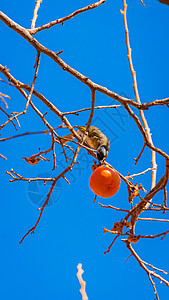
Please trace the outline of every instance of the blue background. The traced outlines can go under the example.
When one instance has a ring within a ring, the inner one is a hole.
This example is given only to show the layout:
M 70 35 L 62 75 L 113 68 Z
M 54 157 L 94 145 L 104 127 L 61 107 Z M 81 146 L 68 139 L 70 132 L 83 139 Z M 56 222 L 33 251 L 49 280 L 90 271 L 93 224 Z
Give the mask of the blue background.
M 146 274 L 140 267 L 133 257 L 126 261 L 130 253 L 120 239 L 116 241 L 109 254 L 103 255 L 113 238 L 111 234 L 102 235 L 103 227 L 111 229 L 114 223 L 124 217 L 124 213 L 99 207 L 97 200 L 93 205 L 94 196 L 88 185 L 93 159 L 82 149 L 79 155 L 79 163 L 68 176 L 71 186 L 61 180 L 53 198 L 54 204 L 46 209 L 34 235 L 29 235 L 20 246 L 19 241 L 29 228 L 34 225 L 39 215 L 33 194 L 42 197 L 47 194 L 49 186 L 31 186 L 26 182 L 9 183 L 9 176 L 5 173 L 12 168 L 18 173 L 26 177 L 33 177 L 40 174 L 51 175 L 52 164 L 52 155 L 48 155 L 50 162 L 40 162 L 34 166 L 27 164 L 21 157 L 28 157 L 38 152 L 39 146 L 43 151 L 51 146 L 51 136 L 38 134 L 15 139 L 1 143 L 0 153 L 6 156 L 8 160 L 0 159 L 1 167 L 0 177 L 1 193 L 0 228 L 1 235 L 0 260 L 0 279 L 1 283 L 0 296 L 4 300 L 15 299 L 56 299 L 60 300 L 71 299 L 81 299 L 79 292 L 79 283 L 76 277 L 76 265 L 81 262 L 85 271 L 83 277 L 87 284 L 86 289 L 89 299 L 154 299 L 154 292 Z M 122 1 L 108 1 L 96 9 L 77 16 L 71 20 L 39 33 L 35 36 L 43 45 L 56 52 L 62 50 L 61 58 L 71 66 L 94 81 L 128 98 L 134 98 L 131 75 L 128 64 L 123 19 L 119 9 L 123 9 Z M 146 102 L 164 98 L 169 96 L 168 76 L 169 64 L 168 56 L 169 50 L 169 7 L 156 1 L 145 1 L 146 7 L 142 6 L 139 0 L 128 0 L 127 16 L 134 67 L 136 71 L 141 102 Z M 93 124 L 99 127 L 110 138 L 111 146 L 107 161 L 124 175 L 140 172 L 151 166 L 151 153 L 147 148 L 137 166 L 134 165 L 134 159 L 139 153 L 143 145 L 143 139 L 135 124 L 121 106 L 115 110 L 98 110 L 94 112 Z M 62 111 L 69 111 L 90 106 L 90 89 L 64 71 L 48 57 L 42 54 L 38 76 L 35 89 L 44 95 Z M 0 21 L 1 45 L 0 49 L 1 63 L 9 68 L 14 77 L 22 82 L 31 84 L 34 72 L 33 67 L 37 52 L 22 38 Z M 163 240 L 141 240 L 134 247 L 142 259 L 158 267 L 169 271 L 169 263 L 168 259 L 169 247 L 168 236 Z M 151 107 L 145 114 L 152 132 L 154 144 L 163 150 L 168 152 L 168 110 L 166 106 Z M 38 12 L 37 26 L 67 15 L 76 10 L 89 4 L 91 1 L 60 1 L 44 0 Z M 35 3 L 31 1 L 19 1 L 2 1 L 1 10 L 21 25 L 29 29 Z M 31 132 L 45 129 L 41 121 L 29 107 L 26 115 L 19 118 L 21 126 L 17 133 Z M 10 96 L 8 112 L 24 110 L 25 100 L 18 91 L 4 83 L 0 83 L 0 91 Z M 136 234 L 156 234 L 168 229 L 167 223 L 137 221 Z M 126 185 L 122 182 L 119 192 L 111 199 L 98 198 L 99 202 L 129 209 Z M 60 120 L 37 99 L 32 97 L 35 104 L 44 113 L 48 111 L 46 118 L 54 127 L 60 125 Z M 83 125 L 88 121 L 89 111 L 75 116 L 68 117 L 72 125 Z M 58 168 L 52 173 L 55 177 L 65 166 L 61 148 L 57 145 L 56 150 Z M 97 91 L 96 96 L 96 105 L 120 104 Z M 169 289 L 162 283 L 155 279 L 160 298 L 164 300 L 169 299 Z M 150 189 L 151 172 L 132 181 L 140 183 L 148 190 Z M 158 173 L 157 180 L 163 175 L 165 168 L 165 161 L 157 154 Z M 16 133 L 11 123 L 1 131 L 1 137 L 12 136 Z M 156 213 L 143 213 L 147 217 L 168 217 L 160 213 Z M 163 192 L 153 199 L 160 204 L 163 200 Z M 68 131 L 58 128 L 58 135 L 64 135 Z M 1 113 L 0 118 L 2 124 L 7 118 Z M 61 195 L 56 194 L 61 190 Z

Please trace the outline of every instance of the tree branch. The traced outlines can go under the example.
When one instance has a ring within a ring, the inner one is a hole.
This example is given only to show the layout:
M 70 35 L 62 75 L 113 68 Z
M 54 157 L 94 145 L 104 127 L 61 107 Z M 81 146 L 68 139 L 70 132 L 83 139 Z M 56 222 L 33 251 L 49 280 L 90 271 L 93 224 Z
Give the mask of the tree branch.
M 134 250 L 132 247 L 130 242 L 126 241 L 126 245 L 129 250 L 136 259 L 141 267 L 142 267 L 147 274 L 150 280 L 152 285 L 157 298 L 159 300 L 159 299 L 156 288 L 151 276 L 158 278 L 159 280 L 163 282 L 169 287 L 169 282 L 159 275 L 153 271 L 149 270 L 145 265 L 145 264 Z
M 39 27 L 35 28 L 33 27 L 35 26 L 31 25 L 31 29 L 28 30 L 31 35 L 35 35 L 38 32 L 42 31 L 42 30 L 51 28 L 53 26 L 61 23 L 63 25 L 65 21 L 72 19 L 74 17 L 79 14 L 92 9 L 96 8 L 105 2 L 107 0 L 101 0 L 93 4 L 91 4 L 74 12 L 67 16 L 48 23 Z M 42 0 L 38 0 L 37 2 L 42 2 Z M 40 3 L 39 6 L 40 8 Z M 36 17 L 37 19 L 37 16 Z
M 35 28 L 35 24 L 38 16 L 37 13 L 40 7 L 40 5 L 42 2 L 42 0 L 37 0 L 36 3 L 33 14 L 33 19 L 31 21 L 31 29 L 33 30 Z

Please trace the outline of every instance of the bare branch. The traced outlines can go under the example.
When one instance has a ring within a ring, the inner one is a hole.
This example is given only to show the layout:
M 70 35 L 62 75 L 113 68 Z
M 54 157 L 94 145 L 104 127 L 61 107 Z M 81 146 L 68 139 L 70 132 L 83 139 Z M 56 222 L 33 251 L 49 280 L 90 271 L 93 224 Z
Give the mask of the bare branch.
M 0 20 L 1 20 L 9 27 L 15 31 L 28 41 L 36 50 L 45 54 L 53 59 L 63 70 L 68 72 L 81 81 L 86 85 L 89 87 L 94 89 L 118 101 L 122 104 L 129 104 L 137 108 L 142 109 L 146 109 L 150 106 L 156 105 L 161 105 L 165 104 L 169 102 L 169 98 L 160 100 L 156 100 L 152 102 L 151 103 L 150 105 L 147 103 L 143 104 L 139 104 L 134 101 L 134 100 L 123 97 L 111 91 L 104 87 L 93 82 L 87 77 L 83 75 L 79 72 L 72 68 L 67 64 L 54 52 L 45 47 L 41 44 L 34 38 L 31 36 L 27 29 L 24 28 L 15 22 L 2 12 L 0 10 Z M 29 89 L 31 88 L 25 85 L 25 89 Z M 1 67 L 0 70 L 1 72 Z
M 42 216 L 44 209 L 48 203 L 50 197 L 52 193 L 56 183 L 57 180 L 56 177 L 52 184 L 49 192 L 45 201 L 43 205 L 40 209 L 40 214 L 35 224 L 23 237 L 20 241 L 19 243 L 21 244 L 27 235 L 29 235 L 30 232 L 31 234 L 34 233 L 35 230 Z
M 35 83 L 35 79 L 36 81 L 39 66 L 40 58 L 40 52 L 37 51 L 36 63 L 35 64 L 36 68 L 34 76 L 30 90 L 30 92 L 28 96 L 27 95 L 18 85 L 18 82 L 14 84 L 21 93 L 27 100 L 25 108 L 22 112 L 18 113 L 17 112 L 13 112 L 13 116 L 9 116 L 8 120 L 3 124 L 0 126 L 0 130 L 1 129 L 7 125 L 10 121 L 11 122 L 14 118 L 18 123 L 19 128 L 20 126 L 19 122 L 17 118 L 22 115 L 26 113 L 28 106 L 30 102 L 31 98 L 34 89 Z M 1 68 L 0 67 L 1 72 L 9 73 L 8 72 L 8 70 L 4 67 L 0 66 Z
M 0 107 L 0 109 L 8 118 L 12 117 L 7 113 L 6 112 L 6 111 Z M 11 121 L 16 131 L 17 131 L 17 129 L 15 123 L 12 121 Z M 1 127 L 0 126 L 0 128 L 1 128 Z
M 4 156 L 5 155 L 0 154 L 0 157 L 6 160 L 8 159 Z
M 151 218 L 142 218 L 138 217 L 138 220 L 153 221 L 157 221 L 164 222 L 169 222 L 169 220 L 165 219 L 161 219 Z
M 158 105 L 167 105 L 169 102 L 169 98 L 164 98 L 166 99 L 162 99 L 158 100 L 159 99 L 150 102 L 141 104 L 141 105 L 140 109 L 144 109 L 142 110 L 146 109 L 145 110 L 149 108 L 150 107 Z
M 108 248 L 108 250 L 103 253 L 106 254 L 110 252 L 111 248 L 116 240 L 119 236 L 119 234 L 117 234 Z
M 80 292 L 82 296 L 82 300 L 88 300 L 88 298 L 85 290 L 86 284 L 87 283 L 83 280 L 82 275 L 84 272 L 82 268 L 82 264 L 80 262 L 77 267 L 78 270 L 77 275 L 76 273 L 78 279 L 81 286 Z
M 132 178 L 140 175 L 143 175 L 147 172 L 153 170 L 152 168 L 147 168 L 146 170 L 136 174 L 125 176 L 127 180 L 128 179 L 134 179 Z
M 159 280 L 163 282 L 169 287 L 169 282 L 156 273 L 148 269 L 145 265 L 145 264 L 134 250 L 131 245 L 131 243 L 126 240 L 126 245 L 128 249 L 129 249 L 132 254 L 136 259 L 141 267 L 142 267 L 149 277 L 150 280 L 151 276 L 158 278 Z M 154 285 L 153 284 L 151 280 L 151 282 L 152 284 L 157 297 L 158 297 L 157 293 L 157 292 Z M 158 299 L 160 298 L 156 298 Z
M 169 155 L 168 155 L 163 151 L 160 149 L 156 147 L 151 143 L 147 137 L 147 136 L 143 127 L 139 119 L 134 113 L 132 109 L 126 104 L 122 104 L 123 106 L 129 114 L 133 119 L 137 125 L 143 137 L 145 143 L 148 147 L 162 156 L 167 160 L 165 161 L 169 160 Z
M 5 172 L 13 178 L 13 179 L 8 180 L 11 182 L 18 181 L 28 181 L 29 183 L 35 181 L 43 181 L 44 183 L 47 182 L 52 182 L 56 179 L 54 178 L 38 178 L 40 177 L 32 178 L 26 178 L 17 173 L 12 170 L 14 169 L 11 169 L 10 172 L 8 171 Z
M 80 141 L 80 137 L 79 136 L 71 125 L 70 123 L 64 115 L 49 101 L 42 95 L 36 92 L 34 93 L 33 91 L 33 94 L 45 103 L 49 109 L 55 113 L 61 120 L 70 131 L 77 139 L 79 141 Z M 0 66 L 0 70 L 5 76 L 20 92 L 27 100 L 27 95 L 25 91 L 22 89 L 24 88 L 29 91 L 30 91 L 30 87 L 24 85 L 17 80 L 10 74 L 8 69 L 5 67 L 1 65 Z M 42 118 L 43 120 L 43 116 L 41 113 Z M 11 120 L 8 120 L 8 124 L 10 121 Z M 47 121 L 43 121 L 46 126 L 45 122 Z M 0 129 L 2 126 L 1 124 Z M 57 133 L 56 136 L 58 136 Z M 5 126 L 4 124 L 3 127 Z M 52 131 L 52 126 L 51 129 Z
M 126 36 L 126 43 L 128 52 L 128 56 L 129 64 L 133 80 L 133 86 L 137 103 L 141 104 L 140 98 L 137 85 L 136 74 L 133 65 L 131 53 L 131 49 L 129 39 L 129 33 L 128 29 L 126 12 L 127 10 L 126 0 L 123 0 L 124 10 L 125 11 L 121 11 L 124 19 L 124 23 Z M 141 109 L 140 111 L 140 116 L 144 126 L 146 138 L 151 145 L 152 146 L 154 147 L 152 139 L 146 118 L 145 119 L 144 113 Z M 156 174 L 157 170 L 156 157 L 155 151 L 151 149 L 152 157 L 152 162 L 151 160 L 153 170 L 152 171 L 151 187 L 152 189 L 155 185 L 156 181 Z
M 143 146 L 143 147 L 140 153 L 136 159 L 134 159 L 135 161 L 135 165 L 137 165 L 137 163 L 141 156 L 146 146 L 145 142 Z
M 93 4 L 91 4 L 85 7 L 78 10 L 77 10 L 69 15 L 60 19 L 58 19 L 54 21 L 52 21 L 46 24 L 36 28 L 33 27 L 35 27 L 35 23 L 31 24 L 31 29 L 28 30 L 31 35 L 35 35 L 36 33 L 45 29 L 48 29 L 55 25 L 62 23 L 61 24 L 63 25 L 65 21 L 72 19 L 74 17 L 79 14 L 92 9 L 96 8 L 105 2 L 107 0 L 101 0 Z M 42 0 L 38 0 L 39 3 L 40 1 L 38 9 L 40 6 L 40 2 L 41 4 Z M 37 19 L 37 14 L 36 17 Z M 36 22 L 36 19 L 35 20 Z
M 129 212 L 129 210 L 118 208 L 115 207 L 110 205 L 104 205 L 100 203 L 97 203 L 102 207 L 107 208 L 111 208 L 118 211 Z
M 95 97 L 95 90 L 93 89 L 91 89 L 91 107 L 90 114 L 87 124 L 86 122 L 87 127 L 86 125 L 86 131 L 88 132 L 93 116 L 94 112 Z
M 64 176 L 69 170 L 71 171 L 75 163 L 79 152 L 82 146 L 78 146 L 74 154 L 71 164 L 58 175 L 53 182 L 51 186 L 50 190 L 44 203 L 42 207 L 41 209 L 40 207 L 40 214 L 36 223 L 23 237 L 19 243 L 22 243 L 25 237 L 30 233 L 34 233 L 35 230 L 42 216 L 43 211 L 46 206 L 48 203 L 50 197 L 52 193 L 56 183 L 58 179 Z M 38 110 L 32 103 L 30 100 L 30 103 L 33 108 L 45 123 L 46 125 L 47 123 L 43 116 Z M 90 117 L 94 114 L 92 113 L 94 106 L 94 99 L 92 95 L 92 103 L 91 114 L 90 114 L 88 122 L 88 123 L 90 127 L 90 124 L 92 117 Z M 83 145 L 84 141 L 85 142 L 86 137 L 84 134 L 84 138 L 83 136 L 81 143 Z M 48 122 L 48 126 L 51 130 L 49 123 Z
M 41 44 L 34 38 L 31 36 L 27 29 L 24 28 L 12 20 L 6 15 L 2 12 L 0 12 L 0 20 L 1 20 L 8 26 L 15 31 L 30 43 L 36 50 L 45 54 L 50 57 L 65 71 L 66 71 L 75 77 L 86 85 L 91 89 L 94 89 L 120 102 L 121 104 L 124 103 L 130 104 L 140 108 L 141 106 L 137 104 L 134 100 L 128 99 L 117 94 L 111 91 L 104 87 L 93 82 L 87 77 L 83 75 L 79 72 L 74 69 L 67 64 L 54 52 L 45 47 Z M 1 68 L 0 68 L 1 71 L 3 69 Z
M 34 65 L 35 69 L 36 67 L 35 72 L 31 86 L 31 88 L 29 94 L 27 98 L 27 101 L 24 111 L 25 114 L 26 112 L 31 99 L 33 92 L 35 84 L 35 81 L 37 77 L 39 67 L 40 61 L 40 52 L 37 51 L 37 55 L 35 63 L 35 67 Z
M 0 92 L 0 98 L 1 100 L 4 104 L 6 109 L 8 109 L 8 105 L 4 98 L 4 97 L 10 99 L 11 99 L 9 96 Z
M 47 130 L 39 131 L 31 132 L 27 132 L 20 134 L 9 137 L 3 138 L 0 139 L 0 142 L 6 141 L 11 139 L 20 137 L 28 135 L 41 134 L 50 134 L 50 130 L 49 129 Z M 61 125 L 57 127 L 52 128 L 55 130 L 59 128 L 62 128 L 62 125 Z
M 42 214 L 44 210 L 44 209 L 48 203 L 50 197 L 52 193 L 56 183 L 57 182 L 59 178 L 63 177 L 68 171 L 72 169 L 76 161 L 78 153 L 79 153 L 81 147 L 79 145 L 75 152 L 74 156 L 70 165 L 59 174 L 54 180 L 52 184 L 49 192 L 45 201 L 43 205 L 39 210 L 40 210 L 40 214 L 37 221 L 33 227 L 25 234 L 19 243 L 22 243 L 26 236 L 30 233 L 34 233 L 35 230 L 42 216 Z
M 168 272 L 167 274 L 167 272 L 152 265 L 142 260 L 144 264 L 145 264 L 154 269 L 155 270 L 159 271 L 167 275 L 169 274 Z
M 69 112 L 62 113 L 64 114 L 62 115 L 67 115 L 74 114 L 78 116 L 80 111 L 81 112 L 87 111 L 92 109 L 90 108 L 83 108 L 85 109 L 80 109 L 75 111 Z M 110 105 L 106 106 L 98 106 L 94 107 L 94 110 L 98 109 L 113 108 L 121 107 L 121 105 Z
M 165 185 L 164 188 L 164 206 L 167 207 L 167 190 Z
M 169 230 L 168 230 L 164 232 L 159 234 L 153 235 L 138 235 L 139 238 L 144 238 L 153 239 L 159 237 L 163 236 L 162 237 L 163 240 L 168 233 L 169 233 Z
M 36 3 L 33 14 L 33 19 L 31 21 L 31 29 L 34 29 L 35 27 L 36 20 L 38 16 L 37 13 L 40 7 L 40 5 L 42 2 L 42 0 L 37 0 Z
M 53 132 L 51 133 L 52 137 L 52 146 L 51 146 L 53 153 L 53 169 L 51 170 L 54 170 L 56 166 L 56 160 L 55 147 L 55 142 L 54 133 Z
M 119 107 L 121 105 L 101 106 L 95 106 L 95 93 L 98 91 L 119 102 L 133 119 L 142 135 L 145 144 L 136 160 L 136 165 L 146 146 L 151 150 L 152 158 L 152 168 L 149 168 L 142 172 L 132 175 L 124 176 L 118 172 L 121 178 L 126 183 L 128 191 L 128 198 L 132 208 L 129 210 L 99 203 L 100 207 L 110 208 L 117 211 L 125 213 L 125 217 L 119 222 L 114 222 L 112 230 L 104 229 L 104 233 L 109 232 L 115 236 L 113 241 L 105 253 L 109 252 L 116 239 L 120 236 L 127 236 L 126 245 L 127 247 L 147 274 L 152 285 L 157 299 L 159 299 L 153 278 L 154 276 L 163 281 L 169 287 L 169 282 L 154 272 L 159 271 L 167 274 L 166 272 L 147 263 L 140 259 L 140 258 L 131 246 L 131 242 L 136 244 L 141 238 L 153 239 L 157 237 L 164 238 L 169 232 L 169 230 L 155 235 L 135 235 L 135 227 L 138 220 L 150 221 L 169 222 L 169 220 L 153 218 L 139 218 L 140 214 L 145 211 L 169 211 L 167 207 L 167 192 L 166 187 L 169 177 L 169 156 L 160 149 L 154 146 L 149 128 L 143 110 L 147 110 L 150 106 L 165 105 L 165 108 L 169 107 L 169 98 L 157 100 L 142 104 L 139 95 L 137 84 L 136 75 L 133 65 L 128 31 L 126 11 L 127 9 L 126 0 L 123 0 L 124 8 L 123 14 L 129 63 L 132 76 L 135 96 L 136 101 L 123 97 L 92 81 L 87 77 L 71 67 L 58 56 L 62 51 L 54 52 L 45 47 L 36 40 L 32 35 L 40 31 L 51 27 L 57 24 L 62 23 L 85 11 L 95 8 L 105 2 L 105 0 L 101 0 L 93 4 L 80 9 L 65 17 L 35 28 L 35 24 L 39 7 L 42 0 L 37 0 L 31 25 L 31 29 L 29 30 L 22 27 L 12 20 L 6 15 L 0 12 L 0 20 L 26 40 L 36 49 L 37 53 L 35 66 L 36 68 L 31 87 L 15 79 L 6 67 L 0 65 L 0 70 L 10 82 L 9 84 L 16 87 L 26 100 L 26 105 L 24 111 L 20 112 L 14 112 L 9 115 L 5 112 L 8 119 L 5 123 L 0 126 L 0 129 L 12 122 L 15 127 L 14 119 L 20 128 L 18 117 L 26 112 L 29 104 L 48 129 L 41 132 L 27 133 L 0 139 L 0 141 L 8 140 L 13 138 L 30 134 L 42 133 L 50 135 L 51 139 L 50 147 L 46 150 L 39 152 L 24 160 L 32 164 L 36 163 L 41 160 L 48 160 L 41 155 L 51 152 L 53 159 L 53 170 L 56 166 L 55 142 L 59 144 L 62 148 L 66 162 L 70 162 L 64 170 L 54 178 L 25 178 L 12 170 L 6 173 L 10 176 L 10 181 L 25 181 L 29 182 L 36 181 L 51 182 L 50 190 L 44 203 L 40 210 L 39 216 L 35 224 L 23 237 L 20 242 L 20 244 L 29 233 L 34 233 L 37 226 L 40 220 L 58 179 L 62 178 L 69 184 L 66 173 L 72 170 L 78 159 L 79 152 L 82 147 L 86 149 L 92 156 L 96 158 L 96 152 L 86 145 L 85 142 L 95 109 Z M 90 88 L 91 94 L 91 107 L 63 113 L 45 97 L 34 89 L 39 65 L 41 52 L 49 57 L 65 71 L 69 73 L 80 81 L 85 85 Z M 32 100 L 32 94 L 45 104 L 47 108 L 53 112 L 70 132 L 77 141 L 70 141 L 78 145 L 75 152 L 69 145 L 64 145 L 63 141 L 63 137 L 60 137 L 50 123 L 46 120 L 45 116 L 47 112 L 44 114 L 36 107 Z M 66 117 L 66 115 L 72 114 L 76 115 L 85 111 L 90 111 L 85 135 L 81 138 L 74 128 Z M 135 185 L 129 180 L 139 175 L 144 175 L 148 170 L 152 170 L 151 189 L 148 193 L 143 188 L 141 184 L 137 183 Z M 156 185 L 156 165 L 155 154 L 157 153 L 164 157 L 166 161 L 166 169 L 164 174 Z M 160 190 L 164 190 L 164 205 L 152 203 L 152 199 Z M 69 148 L 73 153 L 73 159 L 70 161 L 66 154 L 65 147 Z M 131 108 L 133 106 L 139 110 L 140 116 L 138 117 Z M 139 194 L 142 188 L 147 194 L 143 199 Z M 139 197 L 139 203 L 133 204 L 133 197 Z M 114 169 L 111 165 L 105 162 L 110 168 Z M 154 271 L 149 270 L 146 265 L 153 269 Z M 0 157 L 6 158 L 2 154 Z M 143 1 L 139 1 L 144 5 Z
M 145 5 L 145 3 L 144 5 L 143 0 L 140 0 L 140 2 L 141 2 L 144 7 Z

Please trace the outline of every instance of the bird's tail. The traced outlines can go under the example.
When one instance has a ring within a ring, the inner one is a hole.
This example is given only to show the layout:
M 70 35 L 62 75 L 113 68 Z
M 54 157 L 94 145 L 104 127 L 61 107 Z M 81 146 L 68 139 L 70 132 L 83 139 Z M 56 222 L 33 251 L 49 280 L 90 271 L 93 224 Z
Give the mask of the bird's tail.
M 73 140 L 74 139 L 76 138 L 72 135 L 74 134 L 70 134 L 65 136 L 64 136 L 60 138 L 61 142 L 64 144 L 68 142 Z M 82 132 L 85 132 L 85 128 L 84 131 L 80 129 L 84 128 L 86 127 L 78 127 L 79 129 L 77 132 L 77 133 L 81 138 L 83 136 Z
M 73 140 L 75 137 L 71 134 L 64 136 L 60 138 L 61 142 L 64 144 L 68 142 Z

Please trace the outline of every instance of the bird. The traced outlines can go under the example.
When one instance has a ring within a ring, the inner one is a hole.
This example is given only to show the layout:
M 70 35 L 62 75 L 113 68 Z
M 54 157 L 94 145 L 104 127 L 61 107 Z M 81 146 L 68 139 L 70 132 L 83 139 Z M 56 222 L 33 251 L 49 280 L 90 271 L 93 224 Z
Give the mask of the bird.
M 86 142 L 88 146 L 97 151 L 97 157 L 99 161 L 99 163 L 103 163 L 107 157 L 109 150 L 109 140 L 98 128 L 94 126 L 90 126 L 89 129 L 88 134 L 86 138 Z M 72 141 L 75 137 L 74 138 L 73 134 L 71 134 L 61 137 L 61 142 L 64 144 L 68 142 L 68 141 Z M 77 126 L 78 130 L 77 132 L 81 137 L 86 130 L 86 126 Z

